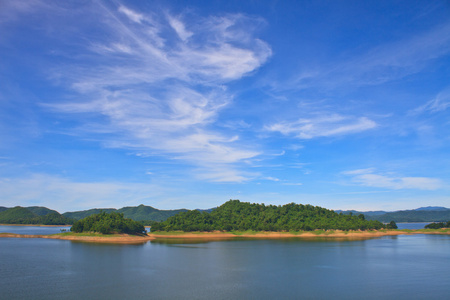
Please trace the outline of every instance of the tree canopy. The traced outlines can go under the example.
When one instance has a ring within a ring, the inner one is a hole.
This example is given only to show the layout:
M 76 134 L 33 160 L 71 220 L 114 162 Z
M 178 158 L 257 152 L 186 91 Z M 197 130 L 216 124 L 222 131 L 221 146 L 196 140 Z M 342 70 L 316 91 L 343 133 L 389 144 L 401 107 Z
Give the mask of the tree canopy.
M 331 210 L 316 206 L 291 203 L 281 206 L 245 203 L 238 200 L 231 200 L 210 212 L 202 212 L 195 210 L 180 213 L 167 219 L 166 221 L 152 224 L 151 231 L 243 231 L 247 230 L 264 231 L 298 231 L 302 230 L 309 231 L 317 229 L 358 230 L 380 229 L 386 227 L 381 222 L 365 220 L 363 215 L 356 216 L 339 214 Z
M 450 228 L 450 221 L 446 222 L 443 222 L 431 223 L 425 226 L 426 229 L 435 229 L 446 228 Z
M 71 231 L 79 233 L 82 232 L 96 232 L 104 234 L 118 233 L 137 234 L 142 234 L 146 232 L 144 226 L 140 223 L 131 219 L 124 218 L 123 213 L 119 213 L 113 212 L 109 213 L 101 212 L 98 214 L 91 215 L 83 219 L 76 221 L 71 228 Z

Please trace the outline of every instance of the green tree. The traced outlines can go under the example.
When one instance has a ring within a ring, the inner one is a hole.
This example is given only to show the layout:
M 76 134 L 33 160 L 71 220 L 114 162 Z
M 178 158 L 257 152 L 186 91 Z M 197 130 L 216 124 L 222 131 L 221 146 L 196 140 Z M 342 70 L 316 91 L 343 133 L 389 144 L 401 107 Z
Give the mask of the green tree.
M 74 232 L 96 232 L 104 234 L 118 233 L 137 234 L 142 234 L 146 232 L 144 226 L 139 222 L 129 219 L 124 218 L 123 213 L 110 212 L 112 213 L 100 212 L 102 213 L 91 215 L 83 219 L 76 221 L 72 226 L 70 230 Z
M 388 224 L 387 224 L 386 228 L 389 229 L 398 229 L 398 226 L 397 226 L 395 221 L 392 221 Z

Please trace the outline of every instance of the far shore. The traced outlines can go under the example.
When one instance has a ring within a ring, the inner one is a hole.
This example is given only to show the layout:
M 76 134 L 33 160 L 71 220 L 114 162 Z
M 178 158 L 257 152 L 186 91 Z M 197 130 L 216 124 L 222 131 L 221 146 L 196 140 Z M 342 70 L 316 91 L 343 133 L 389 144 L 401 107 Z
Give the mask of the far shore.
M 67 233 L 44 235 L 35 235 L 4 233 L 0 233 L 0 237 L 11 238 L 37 238 L 67 240 L 74 241 L 100 243 L 127 244 L 138 244 L 145 243 L 152 240 L 179 239 L 197 239 L 206 241 L 211 240 L 226 240 L 239 238 L 252 239 L 276 239 L 295 238 L 306 239 L 323 238 L 341 240 L 358 240 L 376 238 L 386 236 L 411 235 L 418 234 L 435 234 L 450 235 L 450 229 L 439 229 L 435 230 L 429 229 L 405 230 L 388 230 L 366 231 L 342 231 L 338 230 L 298 232 L 255 232 L 251 231 L 237 232 L 155 232 L 144 235 L 132 235 L 122 234 L 104 235 L 92 233 L 85 234 Z

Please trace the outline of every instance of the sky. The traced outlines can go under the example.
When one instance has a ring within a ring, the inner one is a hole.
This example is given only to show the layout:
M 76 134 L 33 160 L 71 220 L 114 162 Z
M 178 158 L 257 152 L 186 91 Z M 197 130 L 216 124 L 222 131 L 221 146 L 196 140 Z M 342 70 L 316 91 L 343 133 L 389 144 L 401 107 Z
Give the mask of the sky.
M 428 206 L 450 206 L 450 1 L 170 1 L 96 1 L 0 0 L 0 206 L 43 206 L 63 212 L 97 208 L 118 208 L 143 204 L 160 209 L 204 209 L 218 206 L 231 199 L 254 203 L 281 205 L 293 202 L 334 209 L 379 210 L 393 211 Z

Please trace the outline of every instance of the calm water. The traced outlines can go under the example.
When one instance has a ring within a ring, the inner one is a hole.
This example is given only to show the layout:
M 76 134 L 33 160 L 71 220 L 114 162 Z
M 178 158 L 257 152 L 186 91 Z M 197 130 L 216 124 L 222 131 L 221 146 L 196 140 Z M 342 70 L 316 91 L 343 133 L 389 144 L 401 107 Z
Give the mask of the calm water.
M 193 243 L 163 241 L 136 245 L 105 245 L 55 240 L 0 238 L 0 299 L 7 299 L 446 299 L 450 293 L 450 237 L 439 235 L 415 235 L 382 238 L 362 241 L 315 240 L 309 241 L 295 239 L 279 240 L 246 240 Z
M 426 226 L 425 225 L 431 224 L 428 222 L 426 223 L 422 222 L 420 223 L 397 223 L 398 229 L 422 229 Z

